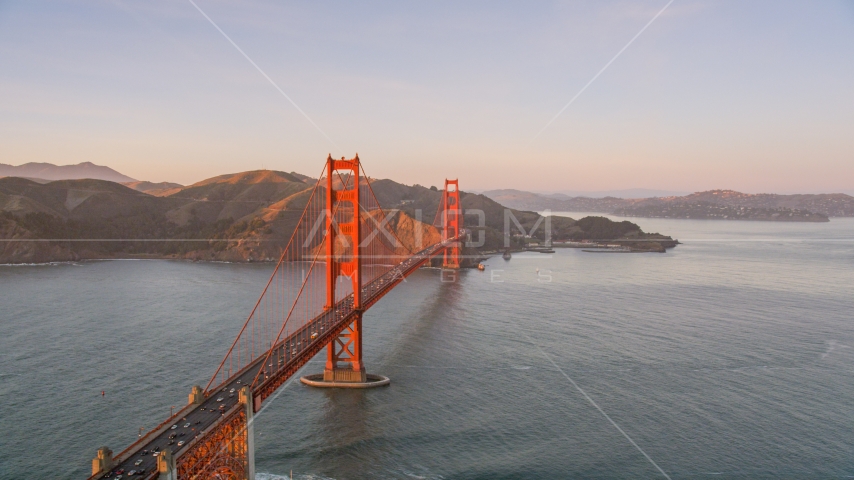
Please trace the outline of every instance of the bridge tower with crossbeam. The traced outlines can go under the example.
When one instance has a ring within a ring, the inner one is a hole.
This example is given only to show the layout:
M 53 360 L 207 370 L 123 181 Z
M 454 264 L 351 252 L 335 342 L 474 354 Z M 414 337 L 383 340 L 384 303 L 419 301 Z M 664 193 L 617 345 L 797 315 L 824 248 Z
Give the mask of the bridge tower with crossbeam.
M 193 387 L 187 404 L 118 455 L 103 446 L 92 463 L 92 480 L 117 476 L 119 471 L 144 480 L 227 479 L 232 480 L 255 479 L 253 424 L 264 404 L 311 359 L 326 349 L 326 362 L 323 374 L 317 376 L 316 386 L 356 386 L 388 384 L 388 380 L 376 382 L 365 370 L 362 345 L 363 313 L 422 266 L 428 265 L 438 256 L 445 268 L 460 268 L 460 244 L 466 234 L 462 224 L 457 180 L 447 180 L 433 225 L 405 219 L 414 228 L 440 228 L 439 240 L 429 245 L 406 245 L 389 222 L 403 212 L 382 210 L 357 154 L 353 159 L 328 159 L 314 187 L 291 200 L 304 207 L 294 230 L 261 295 L 207 385 Z
M 456 269 L 460 268 L 461 254 L 461 242 L 450 240 L 455 239 L 459 236 L 462 219 L 462 212 L 460 204 L 460 196 L 458 179 L 450 180 L 446 178 L 442 199 L 442 241 L 451 241 L 451 246 L 446 249 L 443 258 L 443 268 L 449 268 Z
M 327 205 L 332 206 L 327 213 L 326 228 L 326 310 L 334 307 L 338 280 L 343 276 L 351 281 L 353 296 L 353 307 L 356 312 L 353 320 L 344 331 L 327 344 L 327 358 L 323 376 L 325 382 L 366 382 L 367 376 L 362 359 L 362 307 L 361 302 L 362 290 L 361 271 L 362 247 L 361 227 L 359 158 L 357 154 L 352 160 L 333 160 L 330 156 L 327 160 Z M 353 180 L 351 185 L 338 190 L 334 188 L 334 175 L 342 171 L 348 173 Z M 333 210 L 337 215 L 333 216 Z

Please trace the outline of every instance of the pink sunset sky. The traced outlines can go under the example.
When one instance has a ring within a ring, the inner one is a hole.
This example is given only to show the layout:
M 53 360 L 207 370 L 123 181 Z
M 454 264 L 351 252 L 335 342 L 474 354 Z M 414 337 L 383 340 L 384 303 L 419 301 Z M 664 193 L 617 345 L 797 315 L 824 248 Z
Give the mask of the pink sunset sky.
M 85 2 L 0 2 L 0 163 L 48 162 L 63 165 L 88 161 L 109 166 L 137 179 L 190 183 L 219 174 L 264 168 L 318 175 L 328 152 L 337 157 L 359 154 L 369 175 L 408 183 L 439 184 L 445 177 L 460 178 L 462 189 L 514 188 L 537 191 L 607 190 L 641 188 L 687 191 L 727 188 L 748 192 L 805 193 L 854 191 L 854 7 L 851 1 L 685 0 L 510 2 L 282 2 L 197 0 L 136 2 L 116 0 Z

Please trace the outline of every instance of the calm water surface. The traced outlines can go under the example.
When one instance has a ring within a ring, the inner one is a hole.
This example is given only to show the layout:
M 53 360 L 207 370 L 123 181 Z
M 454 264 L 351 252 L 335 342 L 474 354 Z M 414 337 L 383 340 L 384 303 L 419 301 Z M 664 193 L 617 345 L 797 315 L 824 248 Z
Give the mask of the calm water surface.
M 364 326 L 367 369 L 391 377 L 391 387 L 365 391 L 315 390 L 292 382 L 256 420 L 258 478 L 342 479 L 646 478 L 665 478 L 652 462 L 673 478 L 854 478 L 854 219 L 836 219 L 826 224 L 799 224 L 633 219 L 647 230 L 670 234 L 685 243 L 665 254 L 591 254 L 572 249 L 488 260 L 486 272 L 463 271 L 457 283 L 442 283 L 437 270 L 420 270 L 368 312 Z M 42 266 L 0 266 L 0 478 L 86 478 L 96 449 L 105 444 L 117 452 L 186 401 L 192 384 L 206 384 L 269 277 L 273 265 L 200 264 L 166 261 L 112 261 Z M 323 364 L 316 358 L 304 372 L 320 372 Z

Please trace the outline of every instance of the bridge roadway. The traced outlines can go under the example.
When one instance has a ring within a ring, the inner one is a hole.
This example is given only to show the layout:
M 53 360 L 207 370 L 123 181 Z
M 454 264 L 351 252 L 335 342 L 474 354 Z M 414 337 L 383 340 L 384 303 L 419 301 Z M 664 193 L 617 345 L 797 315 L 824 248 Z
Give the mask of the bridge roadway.
M 217 426 L 220 420 L 238 404 L 238 391 L 244 386 L 251 385 L 267 357 L 268 350 L 249 365 L 210 391 L 203 402 L 198 405 L 188 405 L 164 423 L 116 456 L 116 465 L 106 474 L 93 475 L 90 479 L 128 477 L 129 472 L 136 471 L 131 478 L 152 479 L 157 477 L 155 452 L 169 447 L 175 457 L 180 456 L 181 452 L 192 446 L 194 440 Z M 349 294 L 331 309 L 316 317 L 282 341 L 278 342 L 267 368 L 276 366 L 278 370 L 297 364 L 303 365 L 316 354 L 318 343 L 325 345 L 345 327 L 353 321 L 356 312 L 353 307 L 353 295 Z M 426 248 L 416 253 L 362 288 L 362 312 L 370 307 L 404 279 L 454 242 L 458 241 L 466 234 L 463 230 L 459 237 Z M 306 353 L 315 351 L 305 359 Z M 328 334 L 334 331 L 334 336 Z

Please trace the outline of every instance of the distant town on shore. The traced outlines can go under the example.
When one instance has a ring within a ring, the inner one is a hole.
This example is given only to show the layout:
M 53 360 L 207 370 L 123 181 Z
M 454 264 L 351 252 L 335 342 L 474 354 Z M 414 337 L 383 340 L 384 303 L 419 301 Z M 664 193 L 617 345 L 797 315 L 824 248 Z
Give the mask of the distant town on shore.
M 630 217 L 772 221 L 827 222 L 830 217 L 854 217 L 854 197 L 843 193 L 782 195 L 778 194 L 749 194 L 728 190 L 713 190 L 686 195 L 643 198 L 619 198 L 610 196 L 602 198 L 574 197 L 558 194 L 542 194 L 510 189 L 483 191 L 487 197 L 513 208 L 541 211 L 594 212 Z

